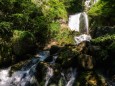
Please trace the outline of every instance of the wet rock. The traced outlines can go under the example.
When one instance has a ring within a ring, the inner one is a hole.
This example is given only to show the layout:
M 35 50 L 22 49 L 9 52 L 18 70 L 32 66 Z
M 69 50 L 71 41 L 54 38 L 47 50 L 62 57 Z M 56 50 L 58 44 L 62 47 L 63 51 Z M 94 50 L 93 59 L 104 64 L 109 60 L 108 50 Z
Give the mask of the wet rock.
M 40 86 L 45 86 L 45 84 L 51 85 L 52 84 L 58 84 L 58 80 L 59 80 L 61 76 L 60 73 L 61 75 L 60 71 L 60 67 L 61 69 L 60 65 L 56 64 L 53 65 L 49 63 L 45 62 L 40 62 L 37 67 L 37 71 L 38 71 L 36 76 L 38 80 L 38 81 L 40 84 Z
M 54 45 L 52 47 L 51 45 L 50 51 L 50 55 L 52 55 L 58 53 L 59 53 L 60 48 L 58 46 Z
M 81 54 L 78 58 L 78 65 L 79 67 L 87 70 L 92 69 L 93 69 L 94 65 L 94 58 L 92 56 L 84 54 Z
M 97 73 L 95 73 L 91 71 L 86 71 L 88 72 L 84 72 L 80 73 L 80 74 L 77 79 L 76 85 L 74 86 L 107 86 L 107 83 L 105 78 L 101 75 Z
M 61 49 L 61 50 L 58 55 L 57 61 L 56 62 L 61 64 L 63 68 L 64 67 L 68 67 L 73 66 L 71 65 L 75 66 L 77 65 L 72 65 L 78 61 L 74 59 L 78 59 L 75 57 L 79 54 L 78 53 L 77 49 L 75 45 L 67 45 L 65 46 Z

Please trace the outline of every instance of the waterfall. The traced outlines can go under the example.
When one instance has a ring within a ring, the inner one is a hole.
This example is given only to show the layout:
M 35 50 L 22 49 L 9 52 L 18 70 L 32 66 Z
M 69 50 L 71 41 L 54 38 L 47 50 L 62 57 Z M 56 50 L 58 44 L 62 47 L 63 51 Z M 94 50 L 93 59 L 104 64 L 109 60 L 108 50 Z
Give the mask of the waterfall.
M 50 79 L 53 75 L 53 70 L 50 66 L 49 68 L 48 66 L 47 71 L 45 79 L 46 79 L 45 86 L 49 86 L 48 85 Z
M 84 12 L 80 13 L 74 15 L 70 15 L 69 20 L 69 21 L 68 25 L 72 31 L 76 31 L 81 33 L 85 33 L 88 34 L 88 17 L 86 13 Z
M 70 14 L 69 20 L 69 24 L 68 24 L 71 30 L 74 31 L 78 31 L 79 33 L 79 30 L 80 18 L 81 13 L 77 13 L 79 14 L 71 15 Z
M 89 35 L 88 24 L 88 17 L 86 13 L 84 12 L 79 13 L 74 15 L 70 15 L 69 19 L 69 23 L 68 24 L 69 28 L 73 31 L 79 32 L 81 34 L 78 36 L 76 36 L 74 37 L 76 44 L 82 43 L 80 42 L 84 41 L 90 41 L 91 40 L 91 36 Z
M 97 0 L 92 0 L 94 1 L 90 0 L 86 0 L 85 3 L 85 8 L 88 9 L 96 3 L 99 1 Z
M 80 27 L 79 30 L 80 28 L 79 32 L 83 34 L 88 34 L 89 33 L 88 26 L 88 17 L 86 13 L 84 11 L 82 14 L 81 12 L 80 19 L 80 24 L 79 25 Z
M 75 80 L 77 75 L 77 69 L 75 68 L 70 67 L 70 68 L 62 72 L 61 73 L 62 76 L 65 83 L 64 82 L 64 86 L 73 86 Z
M 73 86 L 77 73 L 76 69 L 72 69 L 71 67 L 71 73 L 70 71 L 71 75 L 70 73 L 71 76 L 69 81 L 68 82 L 66 86 Z

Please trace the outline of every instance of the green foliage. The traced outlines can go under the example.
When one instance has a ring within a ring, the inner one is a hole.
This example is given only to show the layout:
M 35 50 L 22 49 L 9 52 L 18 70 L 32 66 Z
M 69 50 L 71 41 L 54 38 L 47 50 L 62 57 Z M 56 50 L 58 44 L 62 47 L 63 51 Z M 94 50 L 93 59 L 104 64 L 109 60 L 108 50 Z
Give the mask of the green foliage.
M 83 11 L 84 9 L 84 4 L 82 0 L 62 0 L 62 2 L 63 2 L 68 13 L 69 14 L 71 14 Z
M 35 39 L 32 33 L 28 32 L 29 31 L 24 31 L 14 30 L 12 40 L 12 45 L 14 54 L 19 55 L 19 56 L 22 55 L 26 54 L 31 52 L 35 45 Z
M 10 38 L 12 35 L 12 28 L 11 30 L 12 23 L 3 21 L 1 22 L 0 23 L 0 67 L 2 65 L 7 66 L 5 65 L 9 65 L 9 62 L 12 62 L 12 51 Z
M 97 2 L 89 11 L 89 15 L 98 16 L 106 16 L 104 17 L 109 16 L 115 16 L 113 13 L 115 12 L 114 7 L 115 9 L 115 5 L 113 0 L 108 0 L 110 1 L 105 0 L 101 0 Z
M 10 41 L 6 41 L 0 38 L 0 68 L 2 66 L 6 66 L 10 64 L 13 60 L 12 53 L 11 42 Z M 9 39 L 10 39 L 10 38 L 9 37 Z
M 109 0 L 99 0 L 96 4 L 91 7 L 91 8 L 88 12 L 89 16 L 91 16 L 92 20 L 91 19 L 91 23 L 94 23 L 93 26 L 103 26 L 101 25 L 110 26 L 114 26 L 115 22 L 115 17 L 114 19 L 115 13 L 114 15 L 115 11 L 115 3 L 114 5 L 115 1 L 111 0 L 107 1 Z
M 50 33 L 52 38 L 55 38 L 53 37 L 57 36 L 58 32 L 59 32 L 60 26 L 59 22 L 53 22 L 49 24 Z
M 41 1 L 33 0 L 34 3 L 40 8 L 41 8 L 41 10 L 44 16 L 46 16 L 48 20 L 52 21 L 53 20 L 60 18 L 67 18 L 67 13 L 64 5 L 61 1 L 57 0 L 45 0 Z
M 115 34 L 111 35 L 107 35 L 93 39 L 92 40 L 93 43 L 98 44 L 99 42 L 99 44 L 107 42 L 113 42 L 115 39 Z
M 92 38 L 94 38 L 106 35 L 110 35 L 115 34 L 115 27 L 105 26 L 101 26 L 103 27 L 98 27 L 92 28 L 90 31 L 90 35 L 91 33 Z
M 12 23 L 3 21 L 4 22 L 0 22 L 0 37 L 5 38 L 6 38 L 12 35 L 12 28 L 11 30 Z
M 55 38 L 56 38 L 59 44 L 61 45 L 74 43 L 73 35 L 70 30 L 67 29 L 69 28 L 62 28 L 58 33 Z

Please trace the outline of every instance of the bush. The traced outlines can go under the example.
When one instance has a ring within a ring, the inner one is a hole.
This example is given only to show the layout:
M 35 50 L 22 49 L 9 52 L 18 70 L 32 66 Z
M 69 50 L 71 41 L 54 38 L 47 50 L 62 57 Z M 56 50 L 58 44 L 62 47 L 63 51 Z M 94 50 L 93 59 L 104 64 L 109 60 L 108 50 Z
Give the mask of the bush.
M 106 35 L 113 35 L 115 31 L 115 27 L 105 26 L 101 26 L 103 27 L 96 27 L 91 29 L 90 33 L 92 37 L 93 38 L 94 38 Z
M 12 42 L 13 46 L 12 44 L 14 54 L 18 56 L 24 55 L 27 54 L 34 52 L 35 48 L 34 50 L 35 46 L 35 39 L 32 33 L 28 32 L 29 31 L 24 31 L 14 30 L 12 40 Z
M 13 61 L 12 50 L 11 46 L 11 42 L 10 41 L 6 41 L 0 38 L 0 66 L 6 66 L 10 65 Z M 10 38 L 9 37 L 9 39 L 10 39 Z
M 94 25 L 104 25 L 108 26 L 106 25 L 110 26 L 110 25 L 114 26 L 115 24 L 115 17 L 114 19 L 115 14 L 112 14 L 115 12 L 114 7 L 115 9 L 115 3 L 114 5 L 115 2 L 112 0 L 107 1 L 109 0 L 100 0 L 94 5 L 93 6 L 88 12 L 89 16 L 93 17 L 92 18 L 91 24 L 92 23 L 96 22 L 95 23 Z
M 92 39 L 92 43 L 104 46 L 105 48 L 107 44 L 108 45 L 112 43 L 115 39 L 115 34 L 112 35 L 103 35 L 105 36 L 98 37 L 94 39 Z

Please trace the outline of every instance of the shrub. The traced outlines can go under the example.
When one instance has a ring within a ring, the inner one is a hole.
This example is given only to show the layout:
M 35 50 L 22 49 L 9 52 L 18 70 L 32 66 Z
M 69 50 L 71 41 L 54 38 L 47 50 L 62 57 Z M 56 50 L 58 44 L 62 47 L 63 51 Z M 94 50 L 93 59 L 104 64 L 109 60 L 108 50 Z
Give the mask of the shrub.
M 35 39 L 32 33 L 28 32 L 29 31 L 24 31 L 14 30 L 12 40 L 13 47 L 12 45 L 14 54 L 19 56 L 27 54 L 32 53 L 32 50 L 34 53 L 35 43 Z

